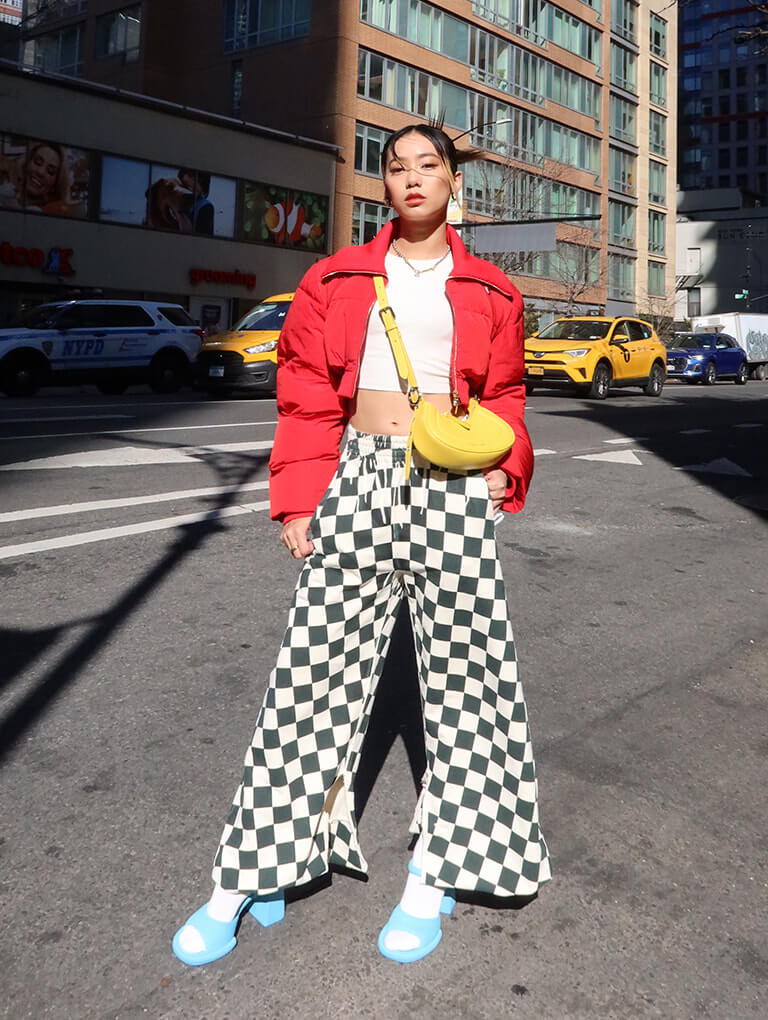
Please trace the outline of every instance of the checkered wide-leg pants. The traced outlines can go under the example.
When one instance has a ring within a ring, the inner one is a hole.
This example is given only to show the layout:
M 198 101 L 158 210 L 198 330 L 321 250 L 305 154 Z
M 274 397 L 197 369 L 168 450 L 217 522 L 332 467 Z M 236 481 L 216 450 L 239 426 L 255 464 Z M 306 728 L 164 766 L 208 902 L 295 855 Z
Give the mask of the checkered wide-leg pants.
M 408 484 L 404 477 L 405 438 L 357 433 L 351 429 L 339 468 L 311 523 L 315 550 L 300 571 L 285 635 L 214 864 L 213 881 L 226 890 L 264 894 L 311 881 L 335 865 L 368 873 L 358 840 L 353 801 L 354 779 L 399 603 L 408 598 L 417 655 L 424 719 L 427 766 L 411 829 L 423 835 L 423 873 L 428 884 L 501 896 L 530 895 L 551 877 L 547 849 L 539 828 L 534 760 L 495 540 L 492 510 L 483 473 L 451 474 L 415 457 Z

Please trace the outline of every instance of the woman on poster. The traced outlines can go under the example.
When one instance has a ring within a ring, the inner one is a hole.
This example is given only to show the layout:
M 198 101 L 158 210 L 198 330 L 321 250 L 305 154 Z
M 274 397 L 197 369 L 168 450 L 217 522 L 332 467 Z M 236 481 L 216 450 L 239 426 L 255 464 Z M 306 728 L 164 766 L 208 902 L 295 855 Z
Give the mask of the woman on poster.
M 429 954 L 441 939 L 440 913 L 450 913 L 456 892 L 529 898 L 550 876 L 547 848 L 539 828 L 534 761 L 494 532 L 494 515 L 522 509 L 533 468 L 532 447 L 524 423 L 523 307 L 519 293 L 498 268 L 467 253 L 456 232 L 446 224 L 447 206 L 461 185 L 457 150 L 441 128 L 419 124 L 392 134 L 381 155 L 386 199 L 397 215 L 368 244 L 347 248 L 315 264 L 302 280 L 280 336 L 278 381 L 278 424 L 270 465 L 271 514 L 282 523 L 281 541 L 294 560 L 303 561 L 284 638 L 213 867 L 214 893 L 174 936 L 174 953 L 187 964 L 207 964 L 233 949 L 239 919 L 248 911 L 264 926 L 283 918 L 285 891 L 318 878 L 335 866 L 368 873 L 358 838 L 353 798 L 356 771 L 398 605 L 407 598 L 419 665 L 427 764 L 411 828 L 416 840 L 403 895 L 377 940 L 382 955 L 406 964 Z M 409 473 L 405 473 L 412 410 L 378 314 L 373 278 L 381 273 L 423 395 L 441 412 L 461 413 L 473 395 L 513 427 L 517 439 L 503 460 L 484 471 L 449 472 L 414 453 Z

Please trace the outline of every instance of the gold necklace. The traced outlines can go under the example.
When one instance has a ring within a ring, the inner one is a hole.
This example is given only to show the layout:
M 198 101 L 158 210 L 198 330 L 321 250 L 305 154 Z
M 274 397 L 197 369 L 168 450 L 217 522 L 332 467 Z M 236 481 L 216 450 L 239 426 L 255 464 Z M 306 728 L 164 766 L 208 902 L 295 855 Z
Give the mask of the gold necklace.
M 392 249 L 397 256 L 401 258 L 418 279 L 423 274 L 434 270 L 446 259 L 451 252 L 450 245 L 442 256 L 432 265 L 426 268 L 420 269 L 416 268 L 402 252 L 397 248 L 394 238 L 391 242 Z

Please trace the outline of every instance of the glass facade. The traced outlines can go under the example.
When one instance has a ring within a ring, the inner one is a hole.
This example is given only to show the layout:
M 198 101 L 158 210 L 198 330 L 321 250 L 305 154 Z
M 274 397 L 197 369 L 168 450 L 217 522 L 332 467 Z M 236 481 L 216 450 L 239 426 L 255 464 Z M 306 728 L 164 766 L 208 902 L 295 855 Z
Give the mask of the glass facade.
M 309 35 L 311 0 L 224 0 L 224 52 L 261 46 Z
M 477 124 L 470 137 L 474 145 L 526 162 L 538 162 L 543 157 L 598 174 L 600 165 L 600 139 L 568 127 L 564 124 L 496 100 L 410 66 L 360 48 L 359 53 L 357 96 L 426 118 L 445 115 L 445 123 L 451 127 L 466 129 Z

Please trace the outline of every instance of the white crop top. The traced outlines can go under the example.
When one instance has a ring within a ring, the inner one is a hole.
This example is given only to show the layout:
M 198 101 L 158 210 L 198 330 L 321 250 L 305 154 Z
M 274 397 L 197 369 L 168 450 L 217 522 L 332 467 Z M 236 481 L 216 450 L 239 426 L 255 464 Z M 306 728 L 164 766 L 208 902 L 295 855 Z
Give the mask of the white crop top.
M 417 277 L 402 258 L 388 252 L 385 258 L 385 268 L 388 281 L 386 287 L 389 303 L 393 310 L 420 389 L 424 393 L 450 393 L 450 365 L 454 324 L 451 308 L 445 293 L 446 281 L 453 267 L 451 254 L 433 270 Z M 399 379 L 390 344 L 379 315 L 379 306 L 377 301 L 370 314 L 359 380 L 359 388 L 379 391 L 406 392 L 406 384 Z M 434 264 L 435 260 L 410 260 L 417 269 L 425 269 Z

